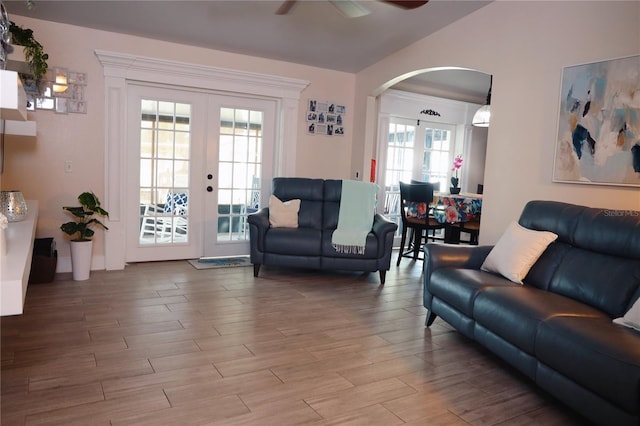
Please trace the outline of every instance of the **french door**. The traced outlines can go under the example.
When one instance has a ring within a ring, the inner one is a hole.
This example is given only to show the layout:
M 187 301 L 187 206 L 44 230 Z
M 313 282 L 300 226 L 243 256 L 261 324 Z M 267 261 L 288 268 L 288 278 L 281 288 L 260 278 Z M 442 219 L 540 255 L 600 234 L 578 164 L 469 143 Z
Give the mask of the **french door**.
M 126 261 L 150 261 L 244 254 L 248 254 L 248 232 L 245 217 L 260 206 L 262 182 L 270 182 L 272 173 L 275 112 L 275 101 L 262 100 L 143 85 L 131 85 L 128 92 L 127 159 L 127 190 Z
M 208 216 L 215 219 L 204 221 L 204 256 L 211 257 L 227 255 L 240 255 L 249 253 L 249 232 L 246 217 L 260 208 L 263 200 L 267 201 L 273 172 L 275 135 L 275 118 L 276 102 L 269 100 L 223 96 L 210 96 L 209 101 L 209 114 L 208 121 L 211 134 L 207 148 L 205 179 L 206 183 L 205 210 Z

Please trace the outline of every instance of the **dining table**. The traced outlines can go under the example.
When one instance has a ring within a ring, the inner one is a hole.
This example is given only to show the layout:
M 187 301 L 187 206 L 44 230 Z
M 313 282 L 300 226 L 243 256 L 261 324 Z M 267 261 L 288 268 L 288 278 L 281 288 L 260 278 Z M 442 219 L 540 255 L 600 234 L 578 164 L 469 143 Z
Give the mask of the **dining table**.
M 482 194 L 470 193 L 451 194 L 451 193 L 438 192 L 434 193 L 433 210 L 433 216 L 439 222 L 445 224 L 445 234 L 444 243 L 458 244 L 460 241 L 460 224 L 466 222 L 479 219 L 482 208 Z

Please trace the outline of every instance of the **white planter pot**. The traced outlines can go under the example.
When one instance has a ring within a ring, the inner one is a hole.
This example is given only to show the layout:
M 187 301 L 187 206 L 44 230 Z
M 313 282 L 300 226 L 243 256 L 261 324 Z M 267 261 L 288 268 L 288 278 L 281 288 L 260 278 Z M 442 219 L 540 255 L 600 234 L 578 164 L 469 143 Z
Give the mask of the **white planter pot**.
M 78 281 L 88 280 L 90 276 L 90 272 L 92 252 L 92 241 L 70 241 L 71 252 L 72 268 L 73 276 L 73 280 Z

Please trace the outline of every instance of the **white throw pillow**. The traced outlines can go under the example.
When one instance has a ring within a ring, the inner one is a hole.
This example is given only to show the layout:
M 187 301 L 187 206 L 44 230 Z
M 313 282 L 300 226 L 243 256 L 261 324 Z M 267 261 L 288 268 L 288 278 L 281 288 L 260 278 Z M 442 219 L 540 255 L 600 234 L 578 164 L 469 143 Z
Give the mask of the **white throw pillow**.
M 269 219 L 271 227 L 279 227 L 298 228 L 298 213 L 300 206 L 300 199 L 294 199 L 284 202 L 283 202 L 272 194 L 269 200 Z
M 547 231 L 536 231 L 525 228 L 514 221 L 509 226 L 488 255 L 481 267 L 482 270 L 498 273 L 511 281 L 522 284 L 522 281 L 534 264 L 546 249 L 550 243 L 556 240 L 558 236 L 554 233 Z
M 633 328 L 640 331 L 640 298 L 638 298 L 633 305 L 629 311 L 622 317 L 614 319 L 613 322 L 627 327 Z

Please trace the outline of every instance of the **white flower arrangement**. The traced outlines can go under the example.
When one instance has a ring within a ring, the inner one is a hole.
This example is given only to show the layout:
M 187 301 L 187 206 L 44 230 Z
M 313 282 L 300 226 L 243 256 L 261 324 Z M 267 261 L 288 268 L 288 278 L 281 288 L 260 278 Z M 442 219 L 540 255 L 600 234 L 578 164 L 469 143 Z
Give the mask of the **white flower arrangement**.
M 4 230 L 7 229 L 8 225 L 8 220 L 7 218 L 4 214 L 0 213 L 0 229 Z

